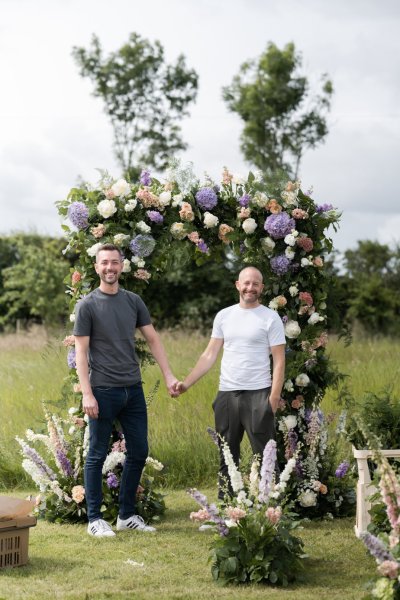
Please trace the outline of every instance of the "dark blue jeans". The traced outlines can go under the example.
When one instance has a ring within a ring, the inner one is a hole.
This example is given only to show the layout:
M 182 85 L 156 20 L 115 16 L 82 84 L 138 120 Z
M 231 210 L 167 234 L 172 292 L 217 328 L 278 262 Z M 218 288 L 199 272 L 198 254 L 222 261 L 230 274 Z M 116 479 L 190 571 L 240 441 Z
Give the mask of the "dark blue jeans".
M 126 456 L 120 484 L 119 503 L 119 517 L 125 519 L 135 514 L 135 502 L 137 489 L 148 453 L 147 430 L 147 410 L 142 385 L 139 383 L 128 387 L 93 387 L 93 393 L 99 405 L 99 415 L 97 419 L 89 418 L 89 449 L 86 459 L 84 473 L 88 521 L 93 521 L 102 517 L 101 511 L 102 497 L 102 468 L 106 457 L 108 453 L 113 423 L 118 418 L 124 434 L 126 445 Z

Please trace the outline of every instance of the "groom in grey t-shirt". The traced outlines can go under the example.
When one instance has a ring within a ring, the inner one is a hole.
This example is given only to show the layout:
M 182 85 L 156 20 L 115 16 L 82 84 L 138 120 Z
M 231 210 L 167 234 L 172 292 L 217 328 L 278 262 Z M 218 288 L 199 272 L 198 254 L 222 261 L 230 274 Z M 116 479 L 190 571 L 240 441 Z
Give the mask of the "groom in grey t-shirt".
M 283 324 L 278 314 L 260 303 L 261 294 L 264 286 L 261 272 L 253 267 L 247 267 L 240 272 L 236 285 L 239 295 L 239 303 L 222 310 L 216 315 L 209 344 L 190 373 L 183 382 L 177 384 L 176 389 L 181 393 L 185 391 L 209 371 L 214 364 L 222 347 L 223 353 L 218 394 L 213 404 L 216 430 L 229 446 L 235 462 L 238 466 L 240 455 L 240 445 L 245 430 L 249 438 L 252 449 L 255 454 L 262 454 L 266 443 L 275 437 L 274 415 L 278 407 L 284 380 L 285 362 L 285 338 Z M 224 497 L 223 482 L 228 481 L 228 470 L 221 453 L 220 471 L 221 475 L 219 497 Z M 270 361 L 270 354 L 273 359 L 273 371 L 271 376 Z

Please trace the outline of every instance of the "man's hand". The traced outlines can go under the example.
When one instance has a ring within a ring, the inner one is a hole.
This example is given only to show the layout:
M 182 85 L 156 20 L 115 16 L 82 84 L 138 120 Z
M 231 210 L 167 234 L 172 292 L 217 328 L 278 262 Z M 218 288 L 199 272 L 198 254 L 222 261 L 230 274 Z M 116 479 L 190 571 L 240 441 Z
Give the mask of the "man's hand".
M 278 409 L 279 408 L 281 399 L 280 396 L 271 396 L 270 394 L 269 400 L 273 413 L 275 414 Z
M 166 379 L 166 383 L 168 391 L 171 397 L 175 397 L 179 396 L 180 392 L 177 387 L 179 383 L 177 379 L 173 377 Z
M 184 383 L 185 382 L 180 381 L 178 383 L 177 381 L 176 387 L 178 394 L 181 394 L 186 392 L 188 388 Z
M 82 404 L 83 408 L 83 412 L 90 417 L 96 419 L 98 418 L 99 409 L 98 408 L 98 404 L 93 394 L 88 393 L 83 395 Z

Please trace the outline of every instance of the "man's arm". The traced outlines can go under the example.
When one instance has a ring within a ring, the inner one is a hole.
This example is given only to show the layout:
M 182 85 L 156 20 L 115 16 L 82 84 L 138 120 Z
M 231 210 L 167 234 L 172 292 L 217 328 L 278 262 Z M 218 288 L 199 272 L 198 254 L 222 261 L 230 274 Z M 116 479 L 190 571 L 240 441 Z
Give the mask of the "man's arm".
M 282 389 L 284 383 L 285 369 L 285 344 L 270 347 L 273 360 L 272 385 L 269 400 L 274 414 L 278 408 L 280 400 Z
M 183 382 L 179 382 L 178 389 L 180 392 L 184 392 L 195 383 L 212 368 L 215 363 L 219 353 L 223 345 L 224 341 L 222 338 L 211 338 L 207 347 L 200 357 L 195 366 Z
M 145 339 L 155 360 L 158 364 L 161 370 L 169 392 L 172 397 L 178 395 L 176 388 L 178 381 L 171 371 L 165 351 L 159 336 L 153 325 L 149 324 L 138 328 Z
M 93 418 L 98 418 L 98 404 L 93 394 L 89 379 L 89 370 L 87 357 L 88 353 L 90 337 L 88 336 L 75 336 L 76 366 L 82 393 L 83 394 L 82 405 L 84 413 Z

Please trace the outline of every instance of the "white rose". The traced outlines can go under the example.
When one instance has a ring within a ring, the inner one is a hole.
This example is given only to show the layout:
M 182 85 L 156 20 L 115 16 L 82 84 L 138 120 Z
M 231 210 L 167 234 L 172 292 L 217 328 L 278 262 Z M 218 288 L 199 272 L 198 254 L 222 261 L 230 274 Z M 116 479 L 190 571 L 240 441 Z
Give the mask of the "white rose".
M 306 387 L 310 382 L 310 380 L 307 374 L 306 373 L 302 373 L 298 375 L 295 380 L 296 385 L 300 387 Z
M 173 196 L 173 200 L 172 205 L 174 207 L 179 207 L 182 205 L 183 199 L 184 198 L 183 194 L 177 194 Z
M 264 252 L 268 254 L 271 253 L 275 246 L 276 245 L 274 240 L 272 238 L 268 237 L 261 239 L 261 246 Z
M 148 225 L 143 221 L 139 221 L 136 225 L 136 228 L 142 233 L 148 233 L 151 231 L 151 227 Z
M 114 200 L 109 200 L 105 199 L 105 200 L 100 201 L 98 205 L 97 204 L 97 209 L 100 215 L 105 219 L 111 217 L 117 210 Z
M 134 264 L 139 268 L 143 268 L 145 265 L 145 261 L 141 258 L 137 256 L 134 255 L 133 257 L 132 255 L 131 262 Z
M 254 218 L 248 218 L 243 221 L 242 226 L 246 234 L 252 234 L 255 230 L 257 228 L 257 224 Z
M 292 339 L 296 338 L 300 335 L 301 331 L 301 329 L 297 321 L 291 320 L 289 320 L 285 323 L 284 328 L 285 336 L 290 339 Z
M 306 259 L 305 257 L 301 259 L 301 265 L 302 267 L 306 267 L 312 265 L 312 261 L 310 261 L 307 257 Z
M 292 415 L 288 415 L 288 416 L 282 418 L 279 423 L 279 427 L 281 431 L 289 430 L 295 428 L 297 424 L 297 420 L 296 416 Z
M 161 205 L 164 206 L 168 206 L 171 202 L 171 192 L 169 191 L 163 191 L 159 196 L 159 200 Z
M 125 273 L 127 273 L 131 271 L 131 267 L 129 259 L 124 259 L 123 264 L 122 272 Z
M 130 193 L 131 189 L 131 187 L 129 183 L 124 179 L 119 179 L 118 181 L 111 186 L 111 189 L 115 195 L 116 196 L 122 197 L 126 196 Z
M 308 323 L 312 325 L 324 320 L 324 316 L 323 318 L 318 312 L 313 312 L 315 313 L 312 313 L 308 320 Z
M 304 507 L 311 507 L 316 505 L 317 499 L 317 495 L 312 491 L 309 490 L 302 492 L 303 493 L 299 496 L 299 500 L 300 504 Z
M 242 185 L 245 183 L 245 179 L 242 175 L 236 174 L 235 173 L 232 177 L 232 182 L 237 185 Z
M 92 257 L 95 257 L 98 250 L 103 244 L 100 242 L 98 242 L 87 249 L 87 254 Z
M 211 228 L 215 227 L 218 223 L 219 221 L 218 217 L 217 217 L 209 212 L 206 211 L 204 214 L 204 226 L 207 228 Z
M 284 387 L 285 390 L 290 392 L 294 391 L 294 387 L 293 383 L 290 379 L 285 382 Z
M 113 240 L 115 245 L 120 245 L 125 241 L 130 238 L 130 236 L 125 234 L 120 234 L 122 233 L 114 235 Z
M 136 208 L 137 204 L 137 200 L 132 198 L 125 204 L 124 209 L 127 212 L 131 212 Z
M 289 287 L 289 292 L 292 297 L 295 297 L 299 292 L 299 290 L 297 286 L 295 285 L 293 285 Z
M 286 235 L 284 239 L 284 241 L 287 245 L 292 246 L 294 246 L 296 243 L 296 237 L 291 233 L 287 235 Z
M 289 245 L 285 250 L 285 255 L 289 260 L 293 260 L 295 256 L 295 252 Z

